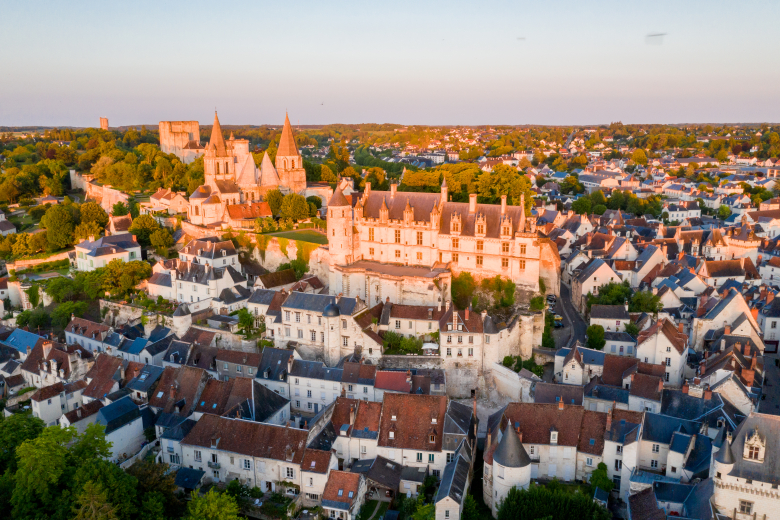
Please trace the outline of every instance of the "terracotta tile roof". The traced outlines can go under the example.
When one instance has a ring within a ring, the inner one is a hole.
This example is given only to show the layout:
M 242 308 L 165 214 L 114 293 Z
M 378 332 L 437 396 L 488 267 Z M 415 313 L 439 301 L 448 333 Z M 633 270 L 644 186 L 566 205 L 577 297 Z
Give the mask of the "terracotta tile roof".
M 209 377 L 205 370 L 186 366 L 166 367 L 161 376 L 156 391 L 149 397 L 149 406 L 160 409 L 166 413 L 173 413 L 178 405 L 182 414 L 186 415 L 193 409 Z
M 460 332 L 483 333 L 483 322 L 480 314 L 469 310 L 457 311 L 456 326 L 453 325 L 455 308 L 450 308 L 450 310 L 445 312 L 442 316 L 439 321 L 441 331 L 448 331 L 457 332 L 457 325 L 463 325 L 463 330 Z M 447 325 L 453 326 L 450 328 Z M 468 320 L 466 317 L 468 314 Z
M 350 410 L 353 406 L 357 411 L 357 407 L 360 401 L 356 399 L 352 399 L 345 397 L 338 397 L 335 403 L 331 420 L 331 422 L 336 432 L 339 432 L 341 427 L 345 424 L 350 424 Z
M 349 383 L 369 384 L 373 385 L 377 371 L 377 367 L 373 365 L 368 365 L 364 363 L 345 362 L 344 364 L 342 376 L 342 382 Z
M 360 485 L 361 474 L 334 470 L 330 474 L 322 496 L 323 500 L 346 503 L 351 506 L 358 497 Z
M 402 371 L 378 371 L 376 377 L 374 385 L 376 389 L 407 393 L 411 393 L 411 383 L 407 381 L 407 373 Z
M 94 400 L 83 405 L 75 410 L 72 410 L 64 414 L 68 421 L 71 425 L 79 421 L 89 417 L 97 413 L 105 405 L 99 400 Z
M 12 389 L 25 384 L 24 376 L 22 374 L 18 374 L 4 379 L 8 389 Z
M 256 368 L 260 365 L 262 356 L 260 353 L 250 352 L 249 353 L 240 351 L 223 349 L 218 349 L 216 359 L 219 362 L 224 362 L 249 366 Z
M 518 428 L 523 435 L 523 443 L 540 444 L 550 444 L 551 431 L 553 427 L 558 433 L 557 445 L 562 446 L 578 446 L 584 408 L 579 406 L 563 405 L 562 410 L 559 404 L 511 403 L 505 409 L 501 423 L 502 430 L 509 421 L 514 428 Z
M 663 380 L 661 377 L 637 373 L 632 375 L 631 382 L 630 394 L 635 396 L 660 402 L 663 388 Z
M 292 269 L 285 269 L 285 270 L 269 273 L 259 276 L 258 279 L 266 289 L 272 289 L 272 288 L 295 283 L 296 282 L 295 271 Z
M 303 471 L 326 474 L 330 465 L 331 453 L 332 452 L 308 448 L 306 451 L 301 466 L 301 470 Z
M 373 320 L 376 319 L 378 323 L 382 313 L 384 307 L 384 303 L 380 303 L 375 306 L 361 313 L 354 317 L 357 324 L 363 329 L 370 327 L 373 323 Z
M 579 443 L 577 447 L 578 452 L 601 456 L 603 452 L 604 444 L 604 434 L 606 427 L 607 417 L 607 413 L 585 410 L 583 414 L 582 419 L 579 437 Z
M 95 399 L 101 399 L 106 395 L 119 388 L 119 378 L 117 373 L 122 363 L 121 358 L 114 357 L 107 354 L 102 353 L 97 356 L 96 361 L 84 378 L 89 382 L 82 395 Z
M 359 403 L 353 428 L 354 431 L 368 429 L 368 431 L 375 432 L 379 432 L 381 413 L 382 415 L 382 403 L 378 402 L 371 402 L 361 401 Z
M 233 205 L 228 205 L 227 208 L 229 218 L 233 220 L 239 220 L 248 219 L 253 220 L 257 218 L 273 216 L 269 204 L 266 202 L 255 202 L 257 203 L 252 203 Z
M 222 415 L 236 405 L 252 398 L 252 378 L 234 378 L 227 381 L 215 379 L 209 379 L 206 383 L 204 388 L 197 400 L 193 409 L 194 412 L 207 413 L 217 415 Z
M 403 449 L 412 449 L 441 452 L 444 422 L 447 406 L 447 396 L 440 396 L 386 393 L 384 397 L 378 446 Z M 389 438 L 392 431 L 393 439 Z M 433 442 L 429 441 L 433 435 Z
M 688 336 L 678 330 L 678 328 L 671 320 L 664 318 L 663 320 L 659 320 L 648 328 L 639 333 L 637 341 L 637 348 L 645 342 L 660 332 L 665 335 L 669 341 L 680 354 L 683 354 L 687 346 Z
M 211 345 L 216 335 L 216 332 L 208 331 L 192 327 L 191 326 L 180 340 L 186 343 L 194 343 L 198 345 Z
M 638 359 L 633 357 L 605 354 L 604 359 L 603 371 L 601 377 L 604 384 L 611 386 L 623 387 L 623 377 L 625 372 L 639 363 Z
M 109 216 L 109 223 L 110 229 L 112 229 L 116 232 L 121 232 L 128 231 L 132 224 L 132 216 L 129 214 L 122 216 Z
M 58 395 L 64 391 L 64 385 L 61 381 L 52 385 L 38 389 L 37 391 L 32 394 L 31 399 L 37 402 L 40 402 L 51 398 Z
M 422 306 L 404 305 L 392 304 L 390 314 L 391 318 L 401 319 L 422 320 L 432 320 L 439 321 L 444 316 L 446 312 L 444 309 L 438 311 L 436 306 Z
M 68 324 L 65 329 L 66 332 L 70 332 L 91 339 L 102 339 L 101 333 L 107 333 L 111 328 L 101 323 L 92 322 L 92 321 L 81 318 L 73 318 Z
M 213 441 L 219 450 L 256 457 L 288 462 L 294 464 L 301 464 L 305 455 L 308 431 L 294 428 L 221 417 L 214 415 L 204 414 L 185 438 L 181 441 L 182 445 L 198 446 L 210 449 Z

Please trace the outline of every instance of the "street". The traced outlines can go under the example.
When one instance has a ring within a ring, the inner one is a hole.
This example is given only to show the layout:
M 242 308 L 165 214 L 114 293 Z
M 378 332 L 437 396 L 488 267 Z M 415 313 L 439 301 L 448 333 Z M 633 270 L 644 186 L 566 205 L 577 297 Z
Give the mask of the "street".
M 572 345 L 577 339 L 584 345 L 587 325 L 575 309 L 571 301 L 570 288 L 561 282 L 561 295 L 556 302 L 555 313 L 561 315 L 563 318 L 564 327 L 554 330 L 553 336 L 556 343 L 556 348 L 566 347 Z

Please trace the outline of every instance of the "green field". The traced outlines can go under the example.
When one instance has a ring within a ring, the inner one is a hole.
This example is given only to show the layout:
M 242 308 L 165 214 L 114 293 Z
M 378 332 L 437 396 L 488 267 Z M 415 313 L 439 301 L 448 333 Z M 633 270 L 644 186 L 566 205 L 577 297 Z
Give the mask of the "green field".
M 291 231 L 272 233 L 268 235 L 275 236 L 295 240 L 320 244 L 327 244 L 328 242 L 326 235 L 312 230 L 301 230 L 297 231 Z

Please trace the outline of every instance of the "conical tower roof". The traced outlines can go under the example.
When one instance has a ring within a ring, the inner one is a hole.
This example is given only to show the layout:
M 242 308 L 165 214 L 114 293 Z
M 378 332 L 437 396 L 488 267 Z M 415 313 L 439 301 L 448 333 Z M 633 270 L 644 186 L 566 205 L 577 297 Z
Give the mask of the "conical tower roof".
M 328 203 L 328 207 L 350 206 L 350 204 L 345 197 L 341 188 L 337 188 L 333 195 Z
M 208 148 L 214 148 L 217 156 L 225 156 L 227 155 L 225 143 L 220 124 L 218 118 L 216 110 L 215 113 L 215 117 L 212 129 L 212 132 Z
M 277 153 L 277 156 L 288 157 L 298 155 L 298 150 L 295 141 L 288 115 L 286 113 L 285 121 L 280 140 Z
M 263 186 L 278 186 L 280 182 L 277 172 L 267 152 L 266 152 L 263 157 L 260 168 L 260 180 L 259 184 Z
M 715 461 L 722 464 L 734 464 L 735 461 L 728 438 L 723 441 L 722 446 L 715 456 Z
M 493 460 L 504 467 L 516 468 L 528 466 L 531 461 L 516 432 L 512 429 L 511 424 L 508 423 L 505 429 L 501 440 L 493 456 Z

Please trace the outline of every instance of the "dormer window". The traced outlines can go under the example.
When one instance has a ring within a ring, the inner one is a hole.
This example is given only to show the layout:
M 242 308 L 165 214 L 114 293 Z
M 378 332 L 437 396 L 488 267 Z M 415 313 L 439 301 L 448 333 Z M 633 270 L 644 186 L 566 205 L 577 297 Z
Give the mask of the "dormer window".
M 429 437 L 429 442 L 431 443 L 435 443 L 435 435 L 431 434 Z
M 431 424 L 437 424 L 437 419 L 438 418 L 435 417 L 431 418 Z
M 557 445 L 558 439 L 558 432 L 554 431 L 551 432 L 550 442 L 551 444 L 556 445 Z
M 391 431 L 389 433 L 389 439 L 394 439 L 394 433 L 395 432 Z
M 765 454 L 766 440 L 759 432 L 758 429 L 754 429 L 747 434 L 744 446 L 743 457 L 744 459 L 759 463 L 763 463 Z
M 392 421 L 396 421 L 397 419 L 396 415 L 392 415 L 391 418 Z

